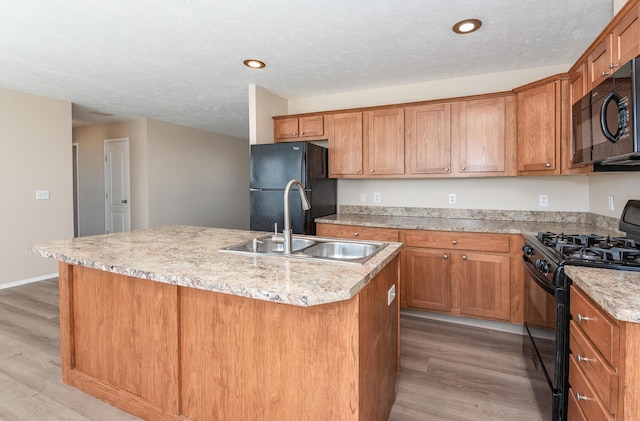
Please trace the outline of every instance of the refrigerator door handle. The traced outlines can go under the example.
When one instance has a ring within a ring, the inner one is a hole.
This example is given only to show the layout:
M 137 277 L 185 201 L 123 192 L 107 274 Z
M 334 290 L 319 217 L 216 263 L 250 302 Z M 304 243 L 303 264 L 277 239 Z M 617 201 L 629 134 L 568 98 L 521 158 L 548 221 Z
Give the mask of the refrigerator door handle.
M 250 188 L 250 192 L 257 191 L 263 191 L 263 189 L 259 188 Z

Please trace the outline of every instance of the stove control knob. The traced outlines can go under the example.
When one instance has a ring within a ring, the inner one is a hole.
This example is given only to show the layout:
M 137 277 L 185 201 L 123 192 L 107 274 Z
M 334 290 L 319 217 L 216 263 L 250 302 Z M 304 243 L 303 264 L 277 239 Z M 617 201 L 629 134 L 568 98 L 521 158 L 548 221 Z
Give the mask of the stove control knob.
M 535 265 L 540 271 L 546 275 L 550 272 L 550 265 L 548 261 L 540 259 L 537 259 Z
M 526 244 L 522 246 L 522 250 L 525 255 L 530 256 L 534 253 L 534 251 L 533 247 L 527 244 Z

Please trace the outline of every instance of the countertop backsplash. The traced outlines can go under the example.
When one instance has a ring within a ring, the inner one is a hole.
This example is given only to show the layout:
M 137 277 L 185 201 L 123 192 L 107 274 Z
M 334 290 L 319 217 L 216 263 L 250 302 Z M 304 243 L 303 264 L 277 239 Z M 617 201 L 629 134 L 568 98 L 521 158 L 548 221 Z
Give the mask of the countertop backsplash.
M 610 231 L 618 231 L 619 219 L 585 212 L 530 211 L 514 210 L 461 209 L 437 208 L 397 207 L 374 206 L 340 205 L 338 211 L 341 214 L 411 217 L 464 219 L 477 219 L 501 221 L 543 222 L 587 224 Z

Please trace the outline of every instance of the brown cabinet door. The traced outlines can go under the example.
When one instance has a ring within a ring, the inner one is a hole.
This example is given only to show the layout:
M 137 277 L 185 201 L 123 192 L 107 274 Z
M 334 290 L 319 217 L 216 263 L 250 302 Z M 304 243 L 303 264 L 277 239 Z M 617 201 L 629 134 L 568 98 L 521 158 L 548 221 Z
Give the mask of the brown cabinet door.
M 570 103 L 572 105 L 579 101 L 587 92 L 587 87 L 586 85 L 587 79 L 586 75 L 587 71 L 587 62 L 585 61 L 577 68 L 575 72 L 570 74 L 570 91 L 571 99 Z
M 630 60 L 640 55 L 640 32 L 639 7 L 635 5 L 613 30 L 613 70 L 623 65 Z
M 275 139 L 297 139 L 299 135 L 298 134 L 298 118 L 288 118 L 284 119 L 274 120 Z
M 323 115 L 317 115 L 319 116 L 302 117 L 298 119 L 299 133 L 300 138 L 308 137 L 315 137 L 322 136 L 324 133 Z
M 508 255 L 459 252 L 452 256 L 452 263 L 459 267 L 460 305 L 460 313 L 464 315 L 477 316 L 508 321 L 510 317 L 510 259 Z
M 601 43 L 596 46 L 588 57 L 588 72 L 589 76 L 588 83 L 588 90 L 590 91 L 607 78 L 611 74 L 613 61 L 613 56 L 612 52 L 613 48 L 613 36 L 611 33 L 610 36 L 606 37 Z
M 558 169 L 557 158 L 559 151 L 559 125 L 560 119 L 559 110 L 559 81 L 555 81 L 517 93 L 518 101 L 518 171 L 534 171 L 548 173 L 554 173 Z
M 406 124 L 407 154 L 406 164 L 411 174 L 449 174 L 451 170 L 451 104 L 433 104 L 415 107 L 410 107 L 405 109 Z
M 362 133 L 362 112 L 336 114 L 331 116 L 331 133 L 328 140 L 329 152 L 329 167 L 330 176 L 343 175 L 362 175 L 363 162 Z
M 367 147 L 368 167 L 368 176 L 382 175 L 404 174 L 404 163 L 405 159 L 404 140 L 404 108 L 391 109 L 374 111 L 368 111 L 363 113 L 364 129 L 364 143 Z
M 501 172 L 505 171 L 506 129 L 506 109 L 504 97 L 464 101 L 457 104 L 452 131 L 455 135 L 459 161 L 455 172 L 462 174 L 468 173 Z
M 407 248 L 403 252 L 403 257 L 402 280 L 405 284 L 406 300 L 407 306 L 417 308 L 447 312 L 451 312 L 451 268 L 449 252 L 431 249 Z

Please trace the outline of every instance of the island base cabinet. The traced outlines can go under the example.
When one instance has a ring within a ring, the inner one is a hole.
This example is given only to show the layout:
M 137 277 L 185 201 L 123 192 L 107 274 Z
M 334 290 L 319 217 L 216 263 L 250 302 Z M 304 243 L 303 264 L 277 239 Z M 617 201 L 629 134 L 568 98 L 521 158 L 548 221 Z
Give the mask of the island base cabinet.
M 398 286 L 398 260 L 397 256 L 352 299 L 318 306 L 302 307 L 177 286 L 60 263 L 61 346 L 63 381 L 89 394 L 146 420 L 187 420 L 202 421 L 248 419 L 309 420 L 387 420 L 395 399 L 395 383 L 399 368 L 399 299 L 387 304 L 388 289 Z

